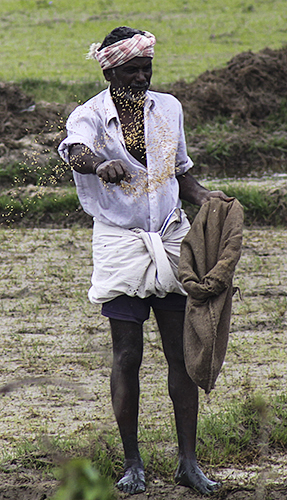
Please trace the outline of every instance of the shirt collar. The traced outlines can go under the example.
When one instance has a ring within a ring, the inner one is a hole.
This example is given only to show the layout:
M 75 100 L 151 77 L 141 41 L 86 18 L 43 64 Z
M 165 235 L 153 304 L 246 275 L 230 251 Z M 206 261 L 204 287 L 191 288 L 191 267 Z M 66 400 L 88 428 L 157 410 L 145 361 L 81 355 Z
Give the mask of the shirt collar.
M 117 110 L 115 105 L 112 99 L 109 88 L 108 88 L 105 95 L 104 99 L 104 103 L 106 112 L 106 121 L 108 126 L 109 124 L 112 119 L 117 119 L 115 120 L 119 121 Z M 150 92 L 148 90 L 146 93 L 146 98 L 145 103 L 144 105 L 146 109 L 150 109 L 154 106 L 155 102 Z

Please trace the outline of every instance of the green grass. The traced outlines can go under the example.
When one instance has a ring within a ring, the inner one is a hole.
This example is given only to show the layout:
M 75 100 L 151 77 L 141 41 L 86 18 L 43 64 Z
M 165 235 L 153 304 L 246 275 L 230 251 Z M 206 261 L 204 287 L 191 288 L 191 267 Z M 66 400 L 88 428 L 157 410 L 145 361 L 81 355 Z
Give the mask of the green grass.
M 96 469 L 95 469 L 90 460 L 84 459 L 74 459 L 65 464 L 59 471 L 59 479 L 61 480 L 61 484 L 55 495 L 53 495 L 52 500 L 111 500 L 115 499 L 111 484 L 103 476 L 102 478 Z
M 241 399 L 231 402 L 227 408 L 222 408 L 220 412 L 207 414 L 199 419 L 198 438 L 198 456 L 200 460 L 210 465 L 225 466 L 231 463 L 235 464 L 256 461 L 260 458 L 263 444 L 270 448 L 282 451 L 286 450 L 287 444 L 287 397 L 284 393 L 266 401 L 262 395 L 253 393 L 247 388 Z
M 244 463 L 257 460 L 260 453 L 260 444 L 259 440 L 261 432 L 262 423 L 261 406 L 261 398 L 248 394 L 243 396 L 243 400 L 231 404 L 218 414 L 212 413 L 204 417 L 200 423 L 198 435 L 198 454 L 202 461 L 206 462 L 210 465 L 222 465 L 230 463 Z
M 31 184 L 36 186 L 55 185 L 64 181 L 69 181 L 72 177 L 71 169 L 64 164 L 59 162 L 55 165 L 51 162 L 44 165 L 40 165 L 35 162 L 31 165 L 26 163 L 17 163 L 17 162 L 3 166 L 0 166 L 0 184 L 8 186 L 15 187 L 15 186 Z
M 204 184 L 211 190 L 221 189 L 229 196 L 237 198 L 244 207 L 245 215 L 245 223 L 250 224 L 256 224 L 256 223 L 268 225 L 269 224 L 276 225 L 285 224 L 287 219 L 287 195 L 285 190 L 275 189 L 261 188 L 260 185 L 254 186 L 244 182 L 245 181 L 237 181 L 233 182 L 209 183 Z
M 62 82 L 58 80 L 45 80 L 32 78 L 28 78 L 18 82 L 23 91 L 28 95 L 33 97 L 36 102 L 43 100 L 49 102 L 55 102 L 67 104 L 72 102 L 83 103 L 106 87 L 104 83 L 100 83 L 96 81 L 86 82 Z
M 183 78 L 190 81 L 206 70 L 222 66 L 237 53 L 250 50 L 257 52 L 267 46 L 276 49 L 287 43 L 286 17 L 286 2 L 282 0 L 256 0 L 249 2 L 242 0 L 204 0 L 200 2 L 193 0 L 168 0 L 162 4 L 161 0 L 132 2 L 131 0 L 113 0 L 109 2 L 89 0 L 82 1 L 58 0 L 2 0 L 0 6 L 1 76 L 3 80 L 20 82 L 28 79 L 54 82 L 54 84 L 73 82 L 91 83 L 97 81 L 104 84 L 102 74 L 96 62 L 84 60 L 91 42 L 101 40 L 114 27 L 125 24 L 154 32 L 157 38 L 153 83 L 157 85 L 170 82 Z
M 287 450 L 287 397 L 284 393 L 267 401 L 259 394 L 253 393 L 248 387 L 240 400 L 235 399 L 226 406 L 222 405 L 220 412 L 213 412 L 203 415 L 199 414 L 197 454 L 199 461 L 210 466 L 228 466 L 229 464 L 250 463 L 259 459 L 261 452 L 263 434 L 267 432 L 266 445 L 270 448 L 282 451 Z M 172 480 L 172 476 L 176 463 L 176 457 L 166 453 L 165 446 L 169 446 L 172 440 L 176 445 L 176 437 L 175 426 L 172 420 L 170 425 L 157 431 L 144 429 L 140 429 L 140 435 L 141 451 L 147 473 L 155 474 L 166 479 Z M 121 451 L 117 434 L 103 437 L 99 440 L 99 446 L 95 448 L 93 459 L 96 466 L 105 475 L 117 477 L 121 468 Z M 108 442 L 104 447 L 103 443 L 106 438 Z
M 237 198 L 244 208 L 245 220 L 245 224 L 249 226 L 253 224 L 266 225 L 285 225 L 287 220 L 287 197 L 285 190 L 260 187 L 260 185 L 249 185 L 248 181 L 241 180 L 237 181 L 228 181 L 204 182 L 205 187 L 211 190 L 222 190 L 229 196 Z M 198 207 L 184 203 L 183 206 L 189 217 L 192 220 L 198 211 Z
M 55 222 L 62 222 L 69 214 L 78 211 L 79 203 L 75 188 L 69 187 L 62 192 L 58 194 L 57 191 L 45 193 L 46 192 L 41 192 L 41 187 L 33 196 L 17 194 L 15 195 L 2 195 L 0 198 L 0 212 L 2 215 L 2 219 L 11 222 L 19 221 L 23 218 L 32 218 L 33 224 L 38 222 L 43 219 Z
M 276 114 L 270 114 L 259 127 L 250 127 L 246 120 L 240 122 L 238 116 L 234 119 L 230 119 L 230 116 L 219 116 L 199 124 L 192 128 L 185 120 L 187 148 L 189 154 L 194 161 L 195 169 L 203 175 L 209 174 L 214 177 L 243 177 L 252 175 L 257 177 L 275 172 L 286 173 L 287 145 L 287 133 L 286 119 L 287 111 L 286 100 L 283 99 L 281 105 Z
M 200 463 L 214 467 L 223 467 L 242 464 L 258 463 L 262 455 L 262 448 L 284 452 L 287 448 L 287 398 L 285 394 L 281 394 L 266 402 L 262 396 L 247 389 L 240 400 L 234 399 L 225 408 L 222 404 L 220 412 L 211 411 L 207 414 L 199 416 L 197 444 L 197 455 Z M 46 443 L 39 437 L 32 443 L 28 441 L 18 442 L 17 458 L 12 459 L 20 465 L 30 469 L 41 469 L 47 473 L 51 472 L 57 464 L 55 457 L 61 462 L 69 460 L 74 460 L 79 457 L 85 457 L 102 476 L 114 481 L 120 478 L 122 471 L 122 449 L 117 431 L 114 427 L 110 432 L 96 433 L 90 432 L 86 435 L 78 438 L 73 437 L 62 440 L 58 438 L 50 442 L 48 448 Z M 158 430 L 140 428 L 139 437 L 141 453 L 146 471 L 147 477 L 160 477 L 168 482 L 173 482 L 173 476 L 176 465 L 176 453 L 166 452 L 172 441 L 176 447 L 176 437 L 175 426 L 173 422 L 165 429 Z M 1 466 L 3 470 L 9 456 Z
M 67 184 L 55 186 L 55 177 L 51 168 L 51 173 L 44 172 L 46 176 L 36 172 L 33 178 L 36 188 L 22 188 L 18 181 L 11 185 L 12 189 L 6 194 L 2 194 L 0 198 L 0 212 L 2 216 L 2 223 L 19 222 L 23 219 L 27 225 L 29 221 L 33 224 L 44 222 L 49 220 L 59 224 L 63 223 L 68 215 L 73 214 L 79 210 L 79 204 L 75 187 Z M 247 181 L 218 181 L 207 181 L 203 184 L 210 190 L 222 189 L 228 196 L 237 198 L 244 207 L 246 225 L 259 224 L 278 226 L 286 224 L 287 218 L 287 196 L 284 190 L 280 189 L 263 188 L 257 185 L 249 185 Z M 197 207 L 184 202 L 183 207 L 191 221 L 198 211 Z M 11 174 L 15 169 L 18 175 L 22 173 L 20 165 L 18 173 L 16 165 L 11 168 Z

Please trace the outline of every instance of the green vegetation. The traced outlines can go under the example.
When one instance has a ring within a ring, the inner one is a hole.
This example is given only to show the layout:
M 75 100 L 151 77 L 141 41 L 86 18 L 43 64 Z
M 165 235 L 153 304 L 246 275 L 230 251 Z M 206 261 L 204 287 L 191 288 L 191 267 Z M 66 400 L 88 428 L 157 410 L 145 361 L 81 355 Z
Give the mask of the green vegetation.
M 254 394 L 250 388 L 245 389 L 242 399 L 231 401 L 225 408 L 222 404 L 220 412 L 211 411 L 199 417 L 197 454 L 199 461 L 206 467 L 222 467 L 256 464 L 270 451 L 287 452 L 287 396 L 282 394 L 272 398 L 268 402 L 259 394 Z M 61 486 L 52 500 L 72 500 L 71 492 L 82 491 L 82 500 L 89 500 L 88 492 L 94 492 L 95 497 L 91 496 L 91 500 L 103 500 L 112 498 L 110 485 L 120 477 L 122 470 L 122 452 L 118 433 L 114 429 L 108 433 L 91 433 L 82 440 L 76 438 L 57 440 L 49 443 L 49 448 L 39 439 L 31 445 L 28 441 L 18 444 L 17 461 L 28 469 L 43 469 L 47 474 L 53 472 L 58 480 L 61 479 Z M 166 452 L 171 442 L 176 443 L 175 427 L 173 421 L 168 426 L 159 430 L 140 428 L 141 452 L 148 480 L 153 477 L 159 477 L 168 482 L 173 482 L 173 475 L 177 462 L 176 455 L 171 455 Z M 64 465 L 56 469 L 53 455 L 64 462 Z M 103 496 L 96 496 L 99 490 Z M 172 434 L 169 430 L 172 425 Z
M 242 181 L 230 181 L 209 182 L 205 184 L 209 189 L 214 190 L 221 189 L 229 196 L 237 198 L 244 207 L 245 215 L 245 223 L 249 225 L 254 224 L 262 224 L 283 225 L 287 219 L 287 194 L 285 188 L 275 187 L 271 187 L 274 180 L 267 184 L 267 188 L 260 186 L 260 181 L 254 185 L 248 183 L 248 180 Z
M 75 212 L 79 206 L 79 202 L 74 188 L 67 188 L 58 195 L 56 188 L 53 192 L 47 193 L 39 191 L 31 196 L 10 196 L 4 195 L 0 197 L 0 210 L 3 218 L 7 218 L 11 223 L 26 216 L 33 219 L 33 224 L 35 224 L 48 216 L 51 221 L 61 223 L 71 212 Z
M 287 397 L 283 395 L 278 396 L 272 400 L 267 404 L 261 395 L 255 395 L 247 391 L 240 402 L 234 402 L 218 414 L 211 414 L 203 418 L 199 425 L 198 446 L 198 451 L 199 457 L 210 465 L 221 465 L 256 462 L 261 457 L 262 447 L 264 445 L 268 448 L 276 448 L 280 450 L 285 450 L 287 446 L 287 427 L 286 423 L 287 411 Z
M 47 185 L 54 186 L 59 183 L 68 182 L 71 180 L 71 169 L 63 163 L 59 164 L 51 161 L 43 165 L 37 164 L 35 160 L 33 165 L 27 165 L 27 163 L 17 163 L 17 162 L 3 166 L 0 166 L 0 183 L 8 187 L 14 187 L 31 184 L 35 186 L 45 186 Z
M 50 222 L 61 224 L 66 222 L 68 217 L 75 214 L 77 221 L 77 213 L 83 218 L 90 227 L 90 218 L 84 215 L 80 207 L 75 188 L 71 182 L 71 171 L 57 165 L 40 167 L 34 171 L 22 165 L 15 164 L 0 171 L 0 178 L 7 185 L 0 197 L 0 212 L 2 216 L 2 223 L 23 222 L 24 225 L 37 225 L 37 223 Z M 245 217 L 245 224 L 249 226 L 253 224 L 278 226 L 286 224 L 287 218 L 287 195 L 284 186 L 284 178 L 276 187 L 276 177 L 265 178 L 265 182 L 261 180 L 251 182 L 247 179 L 240 180 L 228 179 L 219 179 L 215 181 L 202 180 L 201 182 L 210 190 L 223 190 L 228 196 L 237 198 L 244 207 Z M 184 202 L 183 206 L 191 221 L 198 211 L 198 207 L 190 205 Z
M 103 84 L 103 78 L 100 70 L 94 62 L 84 60 L 91 42 L 101 40 L 113 28 L 120 25 L 128 25 L 142 28 L 155 33 L 157 41 L 153 83 L 157 86 L 183 78 L 190 81 L 206 70 L 222 66 L 232 57 L 240 52 L 251 50 L 256 52 L 267 46 L 276 49 L 287 43 L 286 24 L 286 2 L 282 0 L 255 0 L 251 3 L 244 0 L 206 0 L 199 2 L 192 0 L 168 0 L 164 4 L 159 0 L 133 3 L 129 0 L 114 0 L 108 3 L 101 0 L 70 1 L 66 0 L 2 0 L 0 7 L 1 59 L 1 76 L 2 80 L 19 82 L 26 80 L 53 82 L 52 85 L 73 82 L 90 83 L 97 81 Z M 75 94 L 79 95 L 79 88 Z
M 67 463 L 63 468 L 59 470 L 59 478 L 61 481 L 61 486 L 51 500 L 113 500 L 115 497 L 112 491 L 112 487 L 106 479 L 101 477 L 90 461 L 86 459 L 74 459 Z
M 285 118 L 287 110 L 286 103 L 283 99 L 280 112 L 269 116 L 257 127 L 253 127 L 244 121 L 239 124 L 228 118 L 220 116 L 197 126 L 193 129 L 187 125 L 186 132 L 188 151 L 194 162 L 197 171 L 222 178 L 232 176 L 242 178 L 246 176 L 258 177 L 273 172 L 286 173 L 287 143 L 287 122 Z
M 81 81 L 63 82 L 56 80 L 44 80 L 32 78 L 27 78 L 17 82 L 26 94 L 32 96 L 35 101 L 38 102 L 42 100 L 49 102 L 55 102 L 67 104 L 74 102 L 83 103 L 97 93 L 106 87 L 105 83 L 96 81 L 86 82 Z

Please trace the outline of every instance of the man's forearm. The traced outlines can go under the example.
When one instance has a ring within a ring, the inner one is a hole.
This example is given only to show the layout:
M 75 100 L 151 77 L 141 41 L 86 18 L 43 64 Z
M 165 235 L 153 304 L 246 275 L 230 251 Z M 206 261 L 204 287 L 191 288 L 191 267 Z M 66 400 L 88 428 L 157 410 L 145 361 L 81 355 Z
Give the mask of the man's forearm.
M 188 172 L 184 174 L 177 177 L 179 184 L 180 189 L 179 194 L 180 199 L 187 201 L 193 204 L 201 206 L 212 198 L 219 198 L 227 203 L 235 198 L 228 197 L 224 192 L 219 190 L 217 191 L 211 191 L 207 189 L 198 183 L 194 177 Z
M 72 168 L 76 171 L 80 173 L 85 174 L 95 173 L 97 166 L 104 160 L 99 160 L 90 149 L 86 146 L 82 144 L 75 144 L 70 147 L 69 154 L 69 161 Z
M 99 158 L 86 146 L 82 144 L 75 144 L 70 147 L 69 156 L 69 163 L 74 170 L 82 174 L 94 174 L 101 178 L 104 182 L 108 182 L 118 184 L 122 181 L 130 182 L 131 178 L 128 168 L 124 161 L 120 159 L 105 160 Z
M 185 174 L 176 177 L 179 183 L 180 192 L 179 190 L 179 196 L 181 200 L 187 201 L 190 203 L 201 206 L 205 202 L 209 192 L 209 190 L 199 184 L 197 180 L 188 172 Z

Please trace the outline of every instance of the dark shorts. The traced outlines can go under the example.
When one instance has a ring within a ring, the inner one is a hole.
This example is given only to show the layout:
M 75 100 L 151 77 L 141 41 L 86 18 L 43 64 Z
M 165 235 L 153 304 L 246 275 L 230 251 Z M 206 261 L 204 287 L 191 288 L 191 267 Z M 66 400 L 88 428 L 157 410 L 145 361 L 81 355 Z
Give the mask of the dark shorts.
M 141 324 L 150 317 L 150 308 L 155 309 L 179 311 L 185 311 L 186 297 L 182 295 L 174 293 L 170 293 L 165 298 L 159 298 L 154 295 L 143 299 L 136 296 L 132 297 L 125 295 L 121 295 L 110 301 L 103 304 L 102 307 L 102 314 L 107 317 L 125 321 L 130 321 Z

